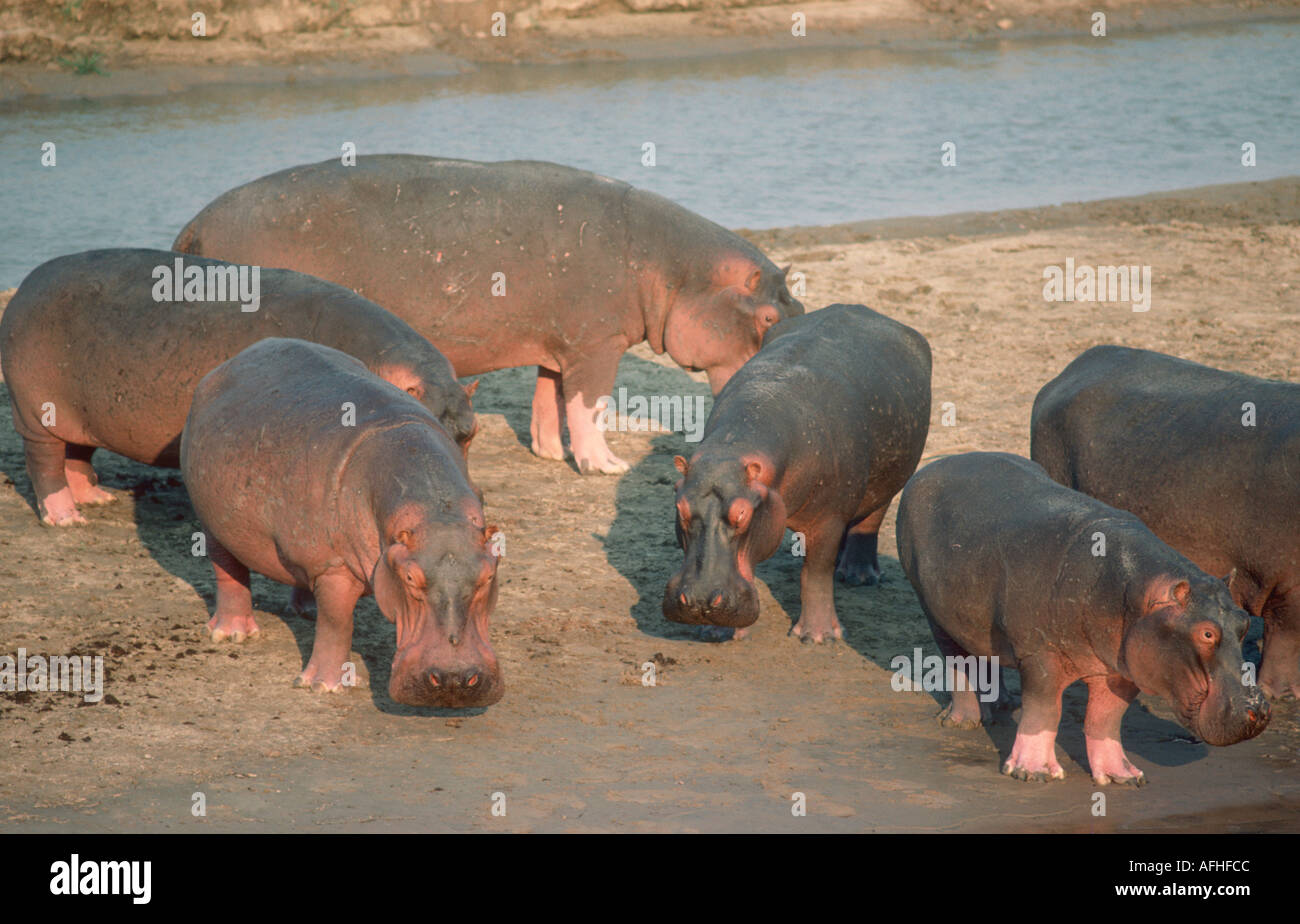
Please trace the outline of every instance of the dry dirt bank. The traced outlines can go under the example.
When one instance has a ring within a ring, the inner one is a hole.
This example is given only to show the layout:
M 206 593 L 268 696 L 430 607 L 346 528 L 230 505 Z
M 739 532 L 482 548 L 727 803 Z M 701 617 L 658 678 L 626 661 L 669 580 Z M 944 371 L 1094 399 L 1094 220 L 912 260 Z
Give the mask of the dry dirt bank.
M 783 551 L 759 568 L 762 614 L 751 639 L 719 644 L 702 643 L 658 613 L 663 583 L 680 558 L 672 540 L 672 454 L 689 448 L 678 434 L 611 434 L 613 449 L 635 465 L 623 478 L 586 478 L 526 451 L 531 370 L 488 375 L 476 401 L 483 423 L 470 460 L 490 516 L 509 536 L 493 636 L 509 686 L 504 701 L 479 715 L 436 714 L 392 704 L 385 692 L 394 634 L 369 601 L 359 611 L 355 652 L 370 686 L 338 696 L 315 696 L 290 687 L 311 646 L 311 624 L 284 614 L 285 588 L 254 579 L 262 638 L 240 647 L 210 644 L 202 630 L 212 598 L 211 570 L 188 554 L 193 515 L 174 475 L 107 457 L 98 464 L 118 504 L 90 512 L 88 528 L 56 531 L 39 527 L 6 401 L 0 415 L 0 652 L 103 653 L 113 700 L 87 707 L 65 694 L 0 695 L 0 826 L 7 830 L 779 830 L 812 831 L 1139 830 L 1300 831 L 1300 708 L 1284 703 L 1261 738 L 1229 749 L 1208 749 L 1175 725 L 1164 702 L 1144 699 L 1125 721 L 1125 747 L 1152 782 L 1142 790 L 1110 790 L 1106 817 L 1091 815 L 1093 786 L 1083 768 L 1082 695 L 1071 689 L 1060 737 L 1067 781 L 1025 785 L 999 775 L 1015 726 L 960 732 L 940 729 L 932 695 L 891 690 L 890 659 L 933 644 L 895 557 L 892 511 L 882 535 L 886 584 L 837 592 L 845 643 L 805 647 L 785 634 L 798 607 L 797 561 Z M 936 415 L 926 456 L 979 448 L 1027 452 L 1029 411 L 1035 391 L 1081 350 L 1104 341 L 1147 347 L 1250 373 L 1300 380 L 1300 177 L 1048 209 L 764 232 L 760 242 L 808 276 L 808 304 L 861 300 L 922 330 L 933 346 Z M 1044 304 L 1041 270 L 1070 258 L 1090 264 L 1151 264 L 1154 289 L 1150 312 L 1134 314 L 1127 305 Z M 639 348 L 623 362 L 619 384 L 648 395 L 706 389 Z M 658 663 L 658 686 L 641 686 L 640 664 Z M 792 793 L 807 794 L 808 817 L 791 817 Z M 207 794 L 207 818 L 190 815 L 191 795 Z M 955 404 L 956 426 L 938 425 L 941 403 Z M 506 793 L 507 816 L 490 814 L 493 792 Z

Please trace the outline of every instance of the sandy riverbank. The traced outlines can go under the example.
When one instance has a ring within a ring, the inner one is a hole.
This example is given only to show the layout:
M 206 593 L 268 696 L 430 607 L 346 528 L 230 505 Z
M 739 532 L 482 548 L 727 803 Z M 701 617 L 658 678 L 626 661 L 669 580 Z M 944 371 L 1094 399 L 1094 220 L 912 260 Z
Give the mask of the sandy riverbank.
M 1089 37 L 1094 11 L 1107 14 L 1107 35 L 1300 17 L 1300 0 L 1247 0 L 1201 3 L 1184 0 L 889 0 L 821 0 L 811 3 L 773 3 L 732 0 L 380 0 L 366 3 L 283 3 L 273 8 L 250 0 L 216 0 L 208 6 L 204 38 L 192 36 L 191 3 L 174 0 L 19 0 L 0 11 L 0 101 L 164 94 L 202 85 L 357 80 L 400 74 L 418 76 L 460 72 L 493 63 L 530 63 L 681 57 L 821 46 L 909 46 L 1050 36 Z M 492 35 L 494 12 L 505 13 L 505 35 Z M 805 35 L 792 35 L 794 15 L 804 15 Z M 75 74 L 78 65 L 101 73 Z
M 0 423 L 0 652 L 104 653 L 113 701 L 80 708 L 73 696 L 0 696 L 0 826 L 7 830 L 776 830 L 809 831 L 1141 830 L 1300 831 L 1300 704 L 1280 704 L 1265 735 L 1230 749 L 1206 748 L 1173 723 L 1168 705 L 1149 698 L 1130 710 L 1123 732 L 1129 755 L 1152 779 L 1142 790 L 1111 790 L 1106 817 L 1091 815 L 1093 786 L 1083 767 L 1082 694 L 1070 690 L 1060 738 L 1068 778 L 1061 784 L 1022 784 L 998 775 L 1015 729 L 1010 723 L 962 733 L 939 728 L 932 695 L 891 690 L 889 660 L 932 645 L 917 603 L 895 560 L 892 511 L 881 538 L 887 584 L 836 593 L 847 641 L 822 647 L 803 646 L 786 634 L 798 606 L 797 561 L 783 552 L 759 568 L 762 614 L 751 639 L 706 645 L 658 613 L 663 583 L 678 561 L 671 516 L 674 453 L 690 451 L 679 434 L 614 433 L 610 444 L 634 469 L 622 478 L 582 478 L 568 465 L 534 459 L 526 448 L 532 375 L 521 368 L 487 376 L 476 398 L 482 426 L 470 459 L 490 516 L 510 537 L 492 636 L 506 675 L 507 698 L 481 715 L 437 715 L 396 705 L 385 694 L 394 632 L 367 600 L 359 611 L 355 649 L 370 687 L 322 698 L 290 687 L 313 639 L 310 623 L 282 614 L 288 591 L 256 578 L 253 593 L 263 637 L 240 648 L 212 645 L 202 633 L 212 596 L 211 571 L 188 554 L 193 515 L 175 475 L 107 457 L 97 463 L 118 504 L 89 511 L 90 527 L 60 532 L 39 527 L 5 400 Z M 1061 207 L 760 232 L 754 236 L 775 258 L 807 274 L 807 304 L 860 300 L 919 328 L 934 347 L 934 419 L 926 457 L 977 448 L 1027 452 L 1029 411 L 1035 391 L 1078 352 L 1103 341 L 1147 347 L 1254 374 L 1300 380 L 1300 177 Z M 1136 313 L 1126 304 L 1044 303 L 1042 270 L 1069 257 L 1090 264 L 1150 264 L 1154 275 L 1150 312 Z M 618 383 L 643 394 L 707 392 L 704 386 L 640 348 L 625 358 Z M 508 817 L 490 815 L 490 793 L 508 793 Z M 657 662 L 659 686 L 642 687 L 640 664 Z M 808 818 L 790 816 L 794 791 L 808 794 Z M 190 795 L 207 793 L 208 817 L 191 817 Z M 939 425 L 942 403 L 955 404 L 956 426 Z

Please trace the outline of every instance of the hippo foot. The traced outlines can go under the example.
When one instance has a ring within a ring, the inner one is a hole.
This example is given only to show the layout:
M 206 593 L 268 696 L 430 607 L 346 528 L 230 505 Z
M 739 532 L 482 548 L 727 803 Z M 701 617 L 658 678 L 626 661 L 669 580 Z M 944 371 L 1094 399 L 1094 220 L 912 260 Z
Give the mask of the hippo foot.
M 342 692 L 345 688 L 342 679 L 342 669 L 326 670 L 319 669 L 311 662 L 295 680 L 293 685 L 297 688 L 308 688 L 317 693 L 335 693 Z
M 972 715 L 958 708 L 955 703 L 951 703 L 938 714 L 941 727 L 968 730 L 980 728 L 983 723 L 981 714 L 978 712 Z
M 594 457 L 575 456 L 575 461 L 581 474 L 585 475 L 596 474 L 603 474 L 616 475 L 626 473 L 630 468 L 629 464 L 606 450 L 605 454 Z
M 97 506 L 109 504 L 117 501 L 118 497 L 95 485 L 87 485 L 74 491 L 75 502 L 79 505 L 88 505 Z
M 1055 756 L 1055 732 L 1042 732 L 1034 735 L 1018 733 L 1013 746 L 1012 753 L 1002 767 L 1002 773 L 1022 781 L 1038 781 L 1061 780 L 1065 779 L 1065 773 Z
M 1260 690 L 1271 700 L 1278 702 L 1300 700 L 1300 677 L 1286 678 L 1261 677 L 1259 683 Z
M 38 501 L 38 506 L 41 522 L 46 525 L 60 527 L 68 526 L 87 525 L 87 520 L 79 511 L 73 498 L 70 488 L 64 488 Z
M 883 583 L 883 574 L 877 565 L 843 561 L 836 567 L 835 578 L 850 586 L 872 586 Z
M 257 625 L 251 612 L 243 613 L 224 613 L 219 610 L 208 622 L 207 627 L 212 641 L 217 642 L 227 640 L 237 643 L 253 638 L 260 634 L 260 629 Z
M 544 459 L 558 461 L 563 461 L 566 457 L 562 445 L 545 445 L 540 443 L 534 438 L 531 447 L 532 453 L 538 457 Z
M 804 643 L 820 644 L 824 642 L 835 642 L 843 639 L 843 631 L 837 620 L 829 626 L 819 626 L 813 627 L 805 624 L 805 620 L 801 619 L 791 628 L 790 633 Z

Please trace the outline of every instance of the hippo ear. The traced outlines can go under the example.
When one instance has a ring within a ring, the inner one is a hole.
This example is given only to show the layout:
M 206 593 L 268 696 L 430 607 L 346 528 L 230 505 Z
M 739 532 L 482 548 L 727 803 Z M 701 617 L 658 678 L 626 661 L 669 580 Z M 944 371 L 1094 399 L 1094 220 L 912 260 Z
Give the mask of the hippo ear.
M 752 260 L 737 254 L 730 254 L 716 265 L 713 274 L 713 284 L 721 289 L 732 287 L 737 288 L 747 295 L 752 295 L 757 292 L 762 280 L 762 269 Z
M 408 593 L 418 598 L 423 598 L 427 583 L 425 575 L 414 558 L 408 545 L 410 534 L 406 531 L 400 531 L 396 541 L 390 545 L 385 554 L 385 558 L 391 573 L 401 580 Z
M 753 488 L 755 481 L 770 488 L 773 476 L 773 471 L 771 463 L 765 459 L 758 456 L 751 455 L 741 459 L 745 469 L 747 483 Z
M 684 475 L 688 474 L 689 466 L 688 462 L 682 455 L 675 455 L 673 460 L 676 468 L 680 474 Z
M 475 379 L 469 384 L 463 387 L 467 397 L 472 398 L 478 388 L 480 383 L 480 379 Z
M 787 277 L 789 272 L 792 268 L 792 264 L 788 264 L 780 269 L 780 277 L 783 282 L 785 281 Z
M 1173 606 L 1180 608 L 1185 608 L 1190 598 L 1190 585 L 1188 580 L 1164 576 L 1153 581 L 1148 588 L 1148 611 Z

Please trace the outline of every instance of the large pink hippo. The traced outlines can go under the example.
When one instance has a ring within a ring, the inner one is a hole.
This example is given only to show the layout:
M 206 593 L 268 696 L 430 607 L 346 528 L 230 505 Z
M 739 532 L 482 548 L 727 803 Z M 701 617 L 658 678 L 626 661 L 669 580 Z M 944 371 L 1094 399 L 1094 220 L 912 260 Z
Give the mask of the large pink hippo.
M 259 632 L 251 608 L 249 570 L 315 595 L 318 614 L 314 647 L 298 683 L 323 691 L 341 688 L 352 636 L 354 607 L 361 596 L 373 592 L 381 612 L 397 626 L 397 645 L 388 692 L 397 702 L 430 706 L 485 706 L 500 700 L 503 690 L 499 668 L 488 638 L 488 621 L 496 599 L 497 558 L 489 544 L 497 530 L 485 525 L 480 499 L 468 476 L 464 456 L 435 417 L 415 399 L 372 375 L 358 360 L 330 348 L 293 339 L 270 338 L 253 345 L 204 376 L 195 391 L 180 447 L 181 472 L 205 533 L 217 584 L 216 610 L 208 625 L 214 639 L 240 641 Z
M 533 405 L 532 448 L 542 458 L 564 459 L 561 428 L 566 417 L 574 456 L 581 472 L 623 473 L 628 466 L 608 449 L 598 423 L 597 399 L 611 394 L 621 355 L 641 340 L 686 368 L 705 370 L 715 394 L 759 347 L 765 330 L 784 318 L 804 313 L 785 285 L 785 273 L 743 238 L 659 196 L 592 173 L 542 162 L 481 163 L 407 155 L 360 156 L 352 167 L 335 160 L 283 170 L 232 190 L 215 199 L 181 231 L 174 245 L 180 251 L 303 271 L 347 286 L 399 315 L 438 346 L 462 376 L 526 364 L 539 366 Z

